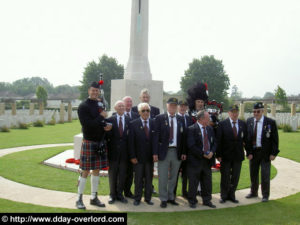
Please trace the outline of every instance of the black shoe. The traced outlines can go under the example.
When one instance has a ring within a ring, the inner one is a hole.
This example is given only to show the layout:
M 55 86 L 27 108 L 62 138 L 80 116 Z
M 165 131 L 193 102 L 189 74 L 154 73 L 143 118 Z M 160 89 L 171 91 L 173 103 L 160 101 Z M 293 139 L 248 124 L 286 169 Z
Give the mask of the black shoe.
M 127 198 L 126 200 L 123 196 L 119 196 L 118 198 L 117 196 L 117 200 L 121 202 L 126 204 L 127 202 L 128 204 Z
M 167 203 L 171 203 L 170 204 L 178 206 L 179 204 L 174 200 L 168 200 Z
M 213 202 L 206 202 L 208 203 L 204 203 L 202 204 L 211 208 L 216 208 L 216 206 L 211 203 Z
M 134 199 L 134 195 L 130 192 L 127 194 L 125 194 L 125 197 L 129 198 Z
M 115 198 L 114 198 L 111 196 L 109 196 L 108 204 L 109 202 L 109 204 L 113 204 L 115 202 Z
M 140 201 L 139 200 L 135 200 L 133 204 L 136 206 L 140 205 Z
M 182 196 L 184 199 L 188 199 L 188 195 L 187 194 L 183 194 Z
M 160 205 L 161 208 L 166 208 L 167 206 L 167 201 L 162 201 Z
M 190 204 L 192 203 L 189 204 L 190 208 L 196 208 L 196 203 Z
M 85 210 L 86 208 L 82 200 L 82 196 L 81 194 L 78 201 L 76 201 L 76 206 L 78 209 L 82 209 Z
M 219 203 L 223 204 L 224 203 L 227 201 L 221 198 L 219 201 Z
M 267 197 L 263 197 L 262 200 L 262 202 L 268 202 L 269 201 Z
M 149 205 L 154 205 L 154 203 L 150 200 L 146 200 L 145 202 Z
M 228 199 L 233 203 L 238 204 L 240 202 L 238 200 L 234 199 Z
M 100 201 L 97 197 L 96 195 L 96 198 L 90 200 L 90 204 L 93 205 L 100 207 L 105 207 L 105 204 Z
M 244 197 L 249 199 L 250 198 L 254 198 L 259 196 L 256 194 L 249 193 L 247 196 Z

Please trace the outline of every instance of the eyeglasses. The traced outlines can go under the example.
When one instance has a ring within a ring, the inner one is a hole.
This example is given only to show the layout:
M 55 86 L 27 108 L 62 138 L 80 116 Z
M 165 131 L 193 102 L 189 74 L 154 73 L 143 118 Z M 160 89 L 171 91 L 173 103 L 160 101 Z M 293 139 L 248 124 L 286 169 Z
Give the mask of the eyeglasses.
M 255 113 L 259 114 L 261 111 L 262 110 L 253 110 L 254 115 Z
M 148 109 L 144 110 L 141 110 L 142 113 L 148 112 L 149 114 L 150 110 Z

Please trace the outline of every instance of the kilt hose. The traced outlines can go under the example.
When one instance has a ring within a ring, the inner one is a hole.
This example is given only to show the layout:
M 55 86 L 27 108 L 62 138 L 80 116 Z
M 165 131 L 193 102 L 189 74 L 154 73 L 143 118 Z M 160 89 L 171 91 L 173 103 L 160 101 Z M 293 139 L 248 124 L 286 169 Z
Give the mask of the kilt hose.
M 108 167 L 107 151 L 105 152 L 107 153 L 101 156 L 96 152 L 98 145 L 99 147 L 99 142 L 96 142 L 83 139 L 81 147 L 80 160 L 80 168 L 83 170 L 92 170 L 103 169 L 107 167 Z

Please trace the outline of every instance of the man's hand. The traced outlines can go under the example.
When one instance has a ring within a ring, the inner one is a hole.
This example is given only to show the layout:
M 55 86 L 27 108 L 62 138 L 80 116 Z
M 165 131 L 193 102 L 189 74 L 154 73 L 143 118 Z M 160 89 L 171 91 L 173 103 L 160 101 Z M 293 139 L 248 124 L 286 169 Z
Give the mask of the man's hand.
M 247 160 L 252 160 L 253 159 L 253 155 L 251 154 L 249 154 L 247 158 L 249 159 Z
M 270 159 L 271 161 L 275 160 L 276 156 L 272 155 L 270 155 Z
M 157 162 L 158 160 L 158 155 L 153 155 L 153 162 Z
M 138 162 L 136 158 L 132 158 L 131 161 L 132 164 L 137 164 Z
M 103 111 L 99 114 L 105 118 L 108 116 L 107 112 L 103 110 Z
M 222 162 L 222 158 L 220 157 L 218 157 L 217 160 L 221 163 Z
M 182 156 L 181 154 L 181 159 L 182 161 L 186 160 L 186 155 L 184 153 Z
M 112 125 L 111 124 L 107 124 L 104 128 L 105 131 L 110 131 L 112 129 Z
M 204 156 L 205 158 L 210 159 L 213 157 L 213 153 L 211 151 L 208 155 L 204 154 Z

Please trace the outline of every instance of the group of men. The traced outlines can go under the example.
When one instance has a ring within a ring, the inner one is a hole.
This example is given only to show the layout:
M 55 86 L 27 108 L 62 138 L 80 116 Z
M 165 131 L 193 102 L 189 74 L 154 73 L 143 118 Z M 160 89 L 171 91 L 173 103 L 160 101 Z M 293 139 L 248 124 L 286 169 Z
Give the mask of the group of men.
M 158 175 L 158 189 L 161 208 L 166 208 L 168 204 L 179 205 L 176 201 L 176 192 L 179 174 L 182 174 L 182 196 L 188 199 L 190 208 L 196 208 L 199 190 L 204 205 L 213 208 L 217 207 L 212 203 L 212 173 L 211 168 L 215 163 L 215 157 L 221 164 L 221 194 L 220 203 L 224 203 L 228 200 L 238 204 L 235 194 L 239 179 L 242 163 L 245 157 L 244 148 L 250 162 L 251 192 L 246 198 L 258 197 L 258 173 L 261 166 L 262 202 L 268 201 L 270 193 L 270 168 L 271 162 L 278 155 L 278 134 L 275 121 L 263 115 L 264 108 L 262 103 L 256 103 L 253 110 L 254 116 L 246 122 L 238 119 L 239 110 L 237 105 L 231 106 L 228 113 L 229 117 L 219 123 L 217 129 L 213 129 L 211 115 L 204 109 L 207 98 L 203 84 L 198 84 L 188 92 L 189 96 L 187 101 L 179 101 L 175 98 L 168 99 L 166 107 L 166 113 L 160 114 L 159 109 L 153 106 L 149 105 L 150 97 L 148 90 L 142 90 L 140 96 L 141 103 L 132 108 L 132 98 L 127 96 L 115 103 L 115 113 L 108 119 L 105 111 L 98 107 L 99 87 L 97 83 L 93 81 L 88 90 L 89 98 L 79 106 L 78 113 L 83 133 L 83 141 L 81 150 L 80 167 L 82 172 L 79 178 L 77 208 L 85 209 L 82 196 L 88 174 L 92 169 L 91 182 L 91 197 L 90 204 L 102 207 L 106 206 L 97 197 L 99 178 L 99 170 L 106 166 L 105 157 L 101 157 L 96 151 L 102 141 L 107 140 L 108 171 L 110 190 L 109 204 L 114 204 L 116 200 L 124 203 L 128 202 L 126 198 L 133 198 L 135 207 L 139 205 L 144 192 L 144 201 L 149 205 L 153 205 L 151 199 L 153 191 L 152 182 L 154 165 L 157 161 Z M 134 193 L 130 192 L 134 176 Z

